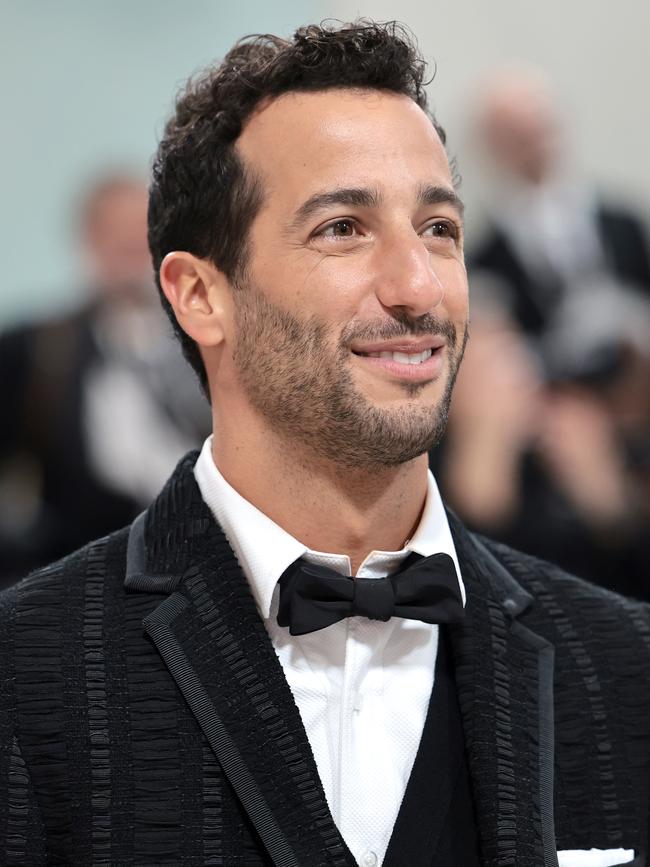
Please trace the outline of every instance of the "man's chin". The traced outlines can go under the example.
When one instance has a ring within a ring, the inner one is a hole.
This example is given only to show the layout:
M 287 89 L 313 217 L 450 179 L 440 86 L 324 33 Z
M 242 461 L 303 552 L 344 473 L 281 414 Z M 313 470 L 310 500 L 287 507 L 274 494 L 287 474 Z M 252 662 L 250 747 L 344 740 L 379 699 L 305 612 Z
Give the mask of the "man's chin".
M 380 410 L 391 411 L 404 411 L 416 407 L 435 412 L 446 392 L 446 385 L 444 377 L 439 377 L 434 380 L 416 381 L 405 381 L 395 380 L 387 382 L 364 382 L 359 391 L 368 403 Z

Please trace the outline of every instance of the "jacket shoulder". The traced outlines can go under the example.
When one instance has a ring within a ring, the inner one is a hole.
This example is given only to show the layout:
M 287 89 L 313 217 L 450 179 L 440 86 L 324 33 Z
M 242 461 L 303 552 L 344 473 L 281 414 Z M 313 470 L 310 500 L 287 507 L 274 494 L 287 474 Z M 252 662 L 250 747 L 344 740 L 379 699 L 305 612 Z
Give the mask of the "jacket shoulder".
M 578 611 L 588 611 L 602 619 L 614 621 L 621 617 L 633 617 L 641 629 L 650 630 L 650 603 L 630 598 L 571 574 L 554 564 L 511 548 L 506 545 L 476 534 L 470 534 L 492 554 L 496 559 L 534 599 L 545 598 L 547 605 L 572 608 Z
M 90 543 L 60 560 L 38 570 L 0 593 L 0 704 L 7 712 L 6 725 L 14 727 L 11 717 L 35 697 L 35 690 L 30 684 L 39 683 L 37 704 L 47 707 L 59 701 L 74 672 L 81 666 L 90 642 L 98 628 L 101 632 L 102 612 L 106 606 L 119 607 L 122 600 L 128 528 Z
M 123 586 L 129 528 L 126 527 L 91 542 L 59 560 L 38 569 L 0 593 L 0 629 L 6 629 L 12 611 L 16 610 L 35 616 L 43 614 L 52 607 L 64 606 L 74 596 L 84 591 L 89 579 L 118 587 Z

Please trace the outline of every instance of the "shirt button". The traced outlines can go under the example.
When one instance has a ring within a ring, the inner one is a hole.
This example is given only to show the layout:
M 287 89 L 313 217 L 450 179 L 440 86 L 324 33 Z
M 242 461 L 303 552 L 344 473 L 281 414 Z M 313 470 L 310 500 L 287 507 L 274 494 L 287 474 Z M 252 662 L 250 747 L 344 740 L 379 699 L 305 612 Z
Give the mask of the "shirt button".
M 375 852 L 369 850 L 363 855 L 362 859 L 362 863 L 363 867 L 374 867 L 378 864 L 378 860 L 377 856 Z

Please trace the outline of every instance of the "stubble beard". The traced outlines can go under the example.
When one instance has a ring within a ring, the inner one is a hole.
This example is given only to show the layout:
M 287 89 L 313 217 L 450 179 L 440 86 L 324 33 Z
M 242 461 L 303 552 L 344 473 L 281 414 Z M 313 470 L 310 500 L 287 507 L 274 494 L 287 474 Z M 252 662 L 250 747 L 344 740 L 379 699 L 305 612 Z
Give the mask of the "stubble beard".
M 467 339 L 467 327 L 459 339 L 454 325 L 428 314 L 417 319 L 402 317 L 376 323 L 350 324 L 344 331 L 335 350 L 327 326 L 315 316 L 303 321 L 271 302 L 249 281 L 236 288 L 236 346 L 233 356 L 242 386 L 252 406 L 286 442 L 299 444 L 316 457 L 346 468 L 392 467 L 407 462 L 433 448 L 440 440 L 445 430 L 453 387 Z M 413 335 L 432 334 L 446 336 L 449 359 L 445 388 L 436 405 L 421 405 L 416 399 L 427 383 L 404 383 L 404 393 L 413 400 L 394 409 L 375 406 L 355 387 L 350 367 L 350 347 L 352 340 L 381 341 Z

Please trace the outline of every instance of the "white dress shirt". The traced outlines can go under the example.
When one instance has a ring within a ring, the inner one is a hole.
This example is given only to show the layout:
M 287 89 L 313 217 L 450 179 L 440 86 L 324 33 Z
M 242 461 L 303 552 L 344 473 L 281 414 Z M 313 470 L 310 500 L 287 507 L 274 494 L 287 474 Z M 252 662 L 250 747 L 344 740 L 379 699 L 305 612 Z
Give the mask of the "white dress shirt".
M 420 741 L 433 683 L 438 640 L 438 626 L 395 617 L 384 623 L 353 616 L 309 635 L 293 636 L 277 623 L 278 593 L 277 582 L 287 567 L 300 557 L 332 568 L 346 576 L 352 575 L 349 556 L 311 551 L 246 500 L 225 480 L 213 462 L 211 437 L 205 442 L 194 471 L 201 495 L 225 533 L 246 576 L 302 718 L 332 816 L 355 859 L 364 867 L 374 867 L 383 861 Z M 395 570 L 412 551 L 425 557 L 443 551 L 451 556 L 460 575 L 456 553 L 442 502 L 433 476 L 429 472 L 426 502 L 418 528 L 403 550 L 396 552 L 372 551 L 360 566 L 356 577 L 379 578 Z M 465 589 L 460 579 L 460 591 L 465 601 Z

